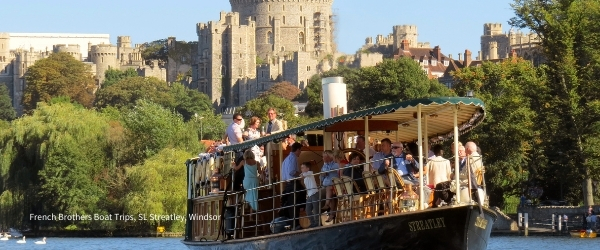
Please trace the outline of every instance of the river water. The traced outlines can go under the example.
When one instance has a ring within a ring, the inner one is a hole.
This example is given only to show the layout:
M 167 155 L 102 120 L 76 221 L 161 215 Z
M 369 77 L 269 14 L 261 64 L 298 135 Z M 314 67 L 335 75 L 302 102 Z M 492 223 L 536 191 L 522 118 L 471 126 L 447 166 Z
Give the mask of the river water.
M 0 249 L 86 249 L 134 249 L 138 250 L 151 249 L 185 250 L 188 247 L 181 243 L 181 238 L 49 238 L 46 245 L 36 245 L 34 242 L 42 239 L 27 239 L 27 243 L 23 244 L 17 244 L 15 238 L 8 241 L 0 241 Z M 531 249 L 540 250 L 560 249 L 561 250 L 600 249 L 600 239 L 589 239 L 571 238 L 567 236 L 545 237 L 534 236 L 534 237 L 513 236 L 509 237 L 492 237 L 487 250 Z

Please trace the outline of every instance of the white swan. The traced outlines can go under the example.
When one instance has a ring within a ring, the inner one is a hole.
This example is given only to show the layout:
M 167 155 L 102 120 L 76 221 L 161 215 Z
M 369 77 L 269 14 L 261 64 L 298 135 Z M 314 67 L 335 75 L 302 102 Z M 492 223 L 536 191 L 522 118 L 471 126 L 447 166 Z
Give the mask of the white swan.
M 25 236 L 23 236 L 22 240 L 18 240 L 17 243 L 21 244 L 25 244 L 26 243 Z
M 42 241 L 36 241 L 35 244 L 46 244 L 46 237 L 43 237 Z
M 2 237 L 0 237 L 0 240 L 4 241 L 9 240 L 8 235 L 9 234 L 2 234 Z

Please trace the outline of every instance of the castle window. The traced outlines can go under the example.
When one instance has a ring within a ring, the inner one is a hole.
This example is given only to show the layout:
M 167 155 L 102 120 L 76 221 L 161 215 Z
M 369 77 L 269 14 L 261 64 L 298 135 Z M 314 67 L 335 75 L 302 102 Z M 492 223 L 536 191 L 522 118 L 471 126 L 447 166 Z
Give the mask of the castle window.
M 282 21 L 283 25 L 284 24 L 286 23 L 286 19 L 285 16 L 283 16 Z
M 302 26 L 303 22 L 303 18 L 304 17 L 300 16 L 300 23 Z
M 240 36 L 239 41 L 239 43 L 242 44 L 242 38 Z
M 243 74 L 243 70 L 241 67 L 239 70 L 239 75 L 242 76 Z
M 268 31 L 270 32 L 267 32 L 267 36 L 266 40 L 267 38 L 267 42 L 268 44 L 272 44 L 274 43 L 273 39 L 273 35 L 272 32 Z
M 282 52 L 285 51 L 285 47 L 282 46 L 281 49 Z
M 285 5 L 283 5 L 282 8 L 283 11 L 285 11 Z
M 300 9 L 300 11 L 303 11 L 303 8 L 301 4 Z
M 299 44 L 305 44 L 305 37 L 303 32 L 300 32 L 299 35 Z
M 271 11 L 271 7 L 272 6 L 268 5 L 268 11 Z
M 243 57 L 242 53 L 240 53 L 239 56 L 241 59 Z
M 310 71 L 310 66 L 307 66 L 307 71 Z
M 102 56 L 101 59 L 101 63 L 105 62 L 104 61 Z

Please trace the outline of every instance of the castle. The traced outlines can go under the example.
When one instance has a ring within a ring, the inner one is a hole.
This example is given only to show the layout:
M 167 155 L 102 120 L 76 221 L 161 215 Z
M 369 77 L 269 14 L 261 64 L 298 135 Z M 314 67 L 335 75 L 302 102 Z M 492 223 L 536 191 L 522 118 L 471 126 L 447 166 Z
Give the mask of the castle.
M 0 33 L 0 84 L 4 84 L 8 87 L 10 96 L 17 114 L 23 114 L 23 109 L 21 103 L 26 84 L 25 77 L 28 68 L 38 60 L 48 57 L 51 53 L 64 52 L 90 65 L 90 72 L 95 78 L 99 88 L 104 78 L 104 72 L 109 69 L 116 69 L 125 70 L 132 67 L 142 76 L 152 76 L 167 81 L 167 72 L 165 68 L 159 66 L 157 61 L 151 65 L 145 65 L 141 55 L 141 45 L 137 44 L 133 48 L 129 36 L 117 36 L 117 46 L 110 44 L 108 35 L 100 34 L 64 34 L 42 33 Z M 30 44 L 29 50 L 21 48 Z M 99 42 L 93 46 L 93 42 Z
M 478 59 L 481 60 L 492 60 L 508 58 L 512 51 L 527 60 L 531 60 L 536 66 L 544 62 L 543 56 L 539 46 L 540 40 L 536 34 L 532 33 L 525 34 L 520 31 L 516 32 L 512 29 L 507 33 L 503 33 L 502 28 L 502 24 L 498 23 L 485 23 L 483 33 L 481 37 L 481 50 Z
M 324 59 L 333 55 L 335 51 L 333 32 L 335 17 L 332 12 L 333 0 L 303 0 L 291 1 L 269 0 L 230 0 L 232 12 L 221 12 L 219 20 L 206 23 L 198 23 L 196 31 L 198 36 L 198 52 L 192 65 L 192 86 L 207 94 L 216 108 L 221 111 L 228 107 L 240 106 L 249 100 L 254 98 L 277 82 L 288 81 L 302 90 L 314 74 L 327 70 L 332 67 L 323 63 Z

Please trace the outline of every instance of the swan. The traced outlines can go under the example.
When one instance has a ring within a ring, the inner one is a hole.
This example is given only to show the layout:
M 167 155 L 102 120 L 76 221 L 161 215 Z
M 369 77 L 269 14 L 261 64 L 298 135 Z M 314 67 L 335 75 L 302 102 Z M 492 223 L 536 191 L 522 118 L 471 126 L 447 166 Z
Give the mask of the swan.
M 0 237 L 0 240 L 4 241 L 9 240 L 9 239 L 7 234 L 2 234 L 2 237 Z
M 42 241 L 36 241 L 35 244 L 46 244 L 46 237 L 43 237 Z
M 25 236 L 23 236 L 22 240 L 18 240 L 17 243 L 22 244 L 26 243 Z

